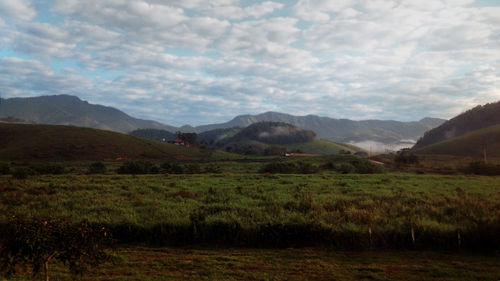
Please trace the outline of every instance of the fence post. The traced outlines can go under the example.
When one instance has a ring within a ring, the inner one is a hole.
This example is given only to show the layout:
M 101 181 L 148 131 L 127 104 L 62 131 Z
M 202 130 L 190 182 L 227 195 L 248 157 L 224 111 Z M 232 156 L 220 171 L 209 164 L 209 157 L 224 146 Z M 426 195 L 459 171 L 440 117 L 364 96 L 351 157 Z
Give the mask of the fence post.
M 415 244 L 415 238 L 414 229 L 412 225 L 411 230 L 412 243 Z
M 369 248 L 372 249 L 372 232 L 371 225 L 368 230 L 369 234 Z

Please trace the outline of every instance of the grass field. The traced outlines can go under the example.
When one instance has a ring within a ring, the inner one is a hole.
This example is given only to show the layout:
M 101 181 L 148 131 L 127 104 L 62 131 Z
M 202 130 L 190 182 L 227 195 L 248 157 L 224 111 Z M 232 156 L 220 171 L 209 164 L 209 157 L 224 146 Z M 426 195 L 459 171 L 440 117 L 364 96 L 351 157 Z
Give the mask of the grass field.
M 471 248 L 482 247 L 499 249 L 500 209 L 500 177 L 421 175 L 395 173 L 367 175 L 326 173 L 309 175 L 225 174 L 185 175 L 56 175 L 34 176 L 25 180 L 16 180 L 8 176 L 0 176 L 0 218 L 3 222 L 12 214 L 40 217 L 64 217 L 76 222 L 83 220 L 107 224 L 114 232 L 116 237 L 124 241 L 168 245 L 209 243 L 213 244 L 281 247 L 296 246 L 325 245 L 340 248 L 407 248 L 411 247 L 453 249 L 457 248 L 457 231 L 461 232 L 462 247 Z M 410 236 L 413 228 L 415 244 Z
M 328 249 L 307 248 L 299 249 L 280 249 L 212 248 L 155 248 L 134 246 L 136 247 L 121 247 L 116 250 L 114 262 L 104 264 L 93 269 L 82 277 L 81 280 L 225 280 L 397 280 L 419 281 L 424 280 L 498 280 L 500 276 L 500 254 L 459 253 L 424 251 L 335 251 Z M 60 264 L 56 264 L 51 275 L 51 280 L 71 280 L 72 275 Z M 9 280 L 25 280 L 29 278 L 29 271 L 15 276 Z
M 55 162 L 51 164 L 66 166 L 66 173 L 58 175 L 30 175 L 25 179 L 17 179 L 11 175 L 0 175 L 0 228 L 14 215 L 39 219 L 64 218 L 76 223 L 86 220 L 106 225 L 115 240 L 114 259 L 91 270 L 82 280 L 369 280 L 498 280 L 500 273 L 500 176 L 422 174 L 387 171 L 375 174 L 342 174 L 326 168 L 315 174 L 268 174 L 258 172 L 263 166 L 276 161 L 277 157 L 241 157 L 210 162 L 178 162 L 183 165 L 198 164 L 202 167 L 215 164 L 220 167 L 221 173 L 183 174 L 120 175 L 114 171 L 124 162 L 106 162 L 107 172 L 103 174 L 87 174 L 88 162 Z M 339 155 L 280 159 L 284 161 L 311 163 L 319 167 L 353 162 L 354 156 Z M 71 280 L 71 275 L 64 265 L 55 263 L 51 268 L 51 280 Z M 32 165 L 49 165 L 45 162 L 10 162 L 12 170 Z M 26 280 L 31 275 L 28 268 L 8 280 Z

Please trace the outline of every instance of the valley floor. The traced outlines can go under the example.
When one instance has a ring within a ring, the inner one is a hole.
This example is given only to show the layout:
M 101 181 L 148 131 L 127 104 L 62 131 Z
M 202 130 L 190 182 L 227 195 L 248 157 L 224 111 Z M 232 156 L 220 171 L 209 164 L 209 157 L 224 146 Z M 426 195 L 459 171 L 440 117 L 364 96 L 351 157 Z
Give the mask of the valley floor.
M 109 168 L 106 174 L 87 174 L 79 171 L 77 165 L 71 173 L 56 175 L 30 175 L 26 178 L 17 178 L 13 175 L 0 175 L 0 227 L 8 228 L 14 216 L 34 219 L 35 224 L 61 218 L 73 223 L 86 221 L 107 227 L 116 241 L 113 261 L 99 265 L 83 276 L 83 280 L 500 280 L 500 177 L 400 173 L 390 172 L 375 174 L 340 174 L 329 170 L 314 174 L 278 174 L 256 173 L 262 162 L 247 163 L 221 163 L 232 167 L 232 172 L 227 171 L 203 174 L 120 175 Z M 50 271 L 51 280 L 73 280 L 66 265 L 54 263 Z M 31 278 L 29 270 L 22 271 L 8 280 L 27 280 Z

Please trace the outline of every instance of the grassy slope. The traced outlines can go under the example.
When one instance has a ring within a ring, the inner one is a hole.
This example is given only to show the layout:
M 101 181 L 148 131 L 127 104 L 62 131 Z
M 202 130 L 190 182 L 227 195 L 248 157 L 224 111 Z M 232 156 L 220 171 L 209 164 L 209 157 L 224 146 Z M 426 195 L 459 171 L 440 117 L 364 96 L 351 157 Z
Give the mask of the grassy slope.
M 112 158 L 123 157 L 133 159 L 195 159 L 205 156 L 198 148 L 186 148 L 144 139 L 114 132 L 87 128 L 68 126 L 19 124 L 6 124 L 0 123 L 0 159 L 7 160 L 102 160 L 106 158 Z M 226 157 L 235 157 L 225 153 L 215 152 L 210 156 L 215 158 Z
M 338 154 L 340 150 L 350 151 L 352 154 L 358 151 L 362 151 L 362 149 L 333 142 L 325 140 L 319 139 L 315 139 L 314 141 L 301 144 L 295 144 L 287 146 L 291 149 L 299 149 L 306 153 L 319 154 Z
M 482 157 L 484 144 L 485 145 L 488 157 L 500 157 L 500 125 L 496 125 L 490 127 L 474 131 L 470 133 L 448 140 L 441 142 L 416 150 L 416 153 L 423 154 L 437 154 L 476 157 Z
M 310 142 L 281 145 L 268 144 L 256 141 L 243 141 L 240 143 L 246 143 L 257 146 L 263 149 L 273 146 L 278 147 L 285 147 L 289 151 L 300 149 L 303 153 L 318 154 L 326 155 L 333 154 L 338 154 L 342 150 L 349 151 L 352 153 L 359 151 L 363 151 L 362 149 L 351 145 L 345 145 L 325 140 L 320 139 L 316 139 Z

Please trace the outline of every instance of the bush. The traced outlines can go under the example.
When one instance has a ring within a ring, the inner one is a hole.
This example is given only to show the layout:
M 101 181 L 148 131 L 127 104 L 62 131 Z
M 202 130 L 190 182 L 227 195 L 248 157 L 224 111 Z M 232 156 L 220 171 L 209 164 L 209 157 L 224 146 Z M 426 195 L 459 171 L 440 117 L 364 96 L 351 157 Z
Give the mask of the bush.
M 319 171 L 319 167 L 313 164 L 306 162 L 299 162 L 295 163 L 291 162 L 277 161 L 279 162 L 273 162 L 263 166 L 260 170 L 261 173 L 275 173 L 294 174 L 292 173 L 308 174 L 315 173 Z
M 352 165 L 348 163 L 344 163 L 337 165 L 335 168 L 335 170 L 343 174 L 347 174 L 351 173 L 355 171 L 355 167 Z
M 184 173 L 184 167 L 180 165 L 177 163 L 172 163 L 166 162 L 161 165 L 161 171 L 165 173 L 177 174 L 181 174 Z
M 296 166 L 296 172 L 298 173 L 305 174 L 309 174 L 316 173 L 319 171 L 319 167 L 313 164 L 306 162 L 298 162 Z
M 102 174 L 106 172 L 106 166 L 101 162 L 95 162 L 91 164 L 90 164 L 88 168 L 88 173 L 91 174 Z
M 160 172 L 160 169 L 154 164 L 150 162 L 142 161 L 128 161 L 118 168 L 117 173 L 122 174 L 156 174 Z
M 30 169 L 26 168 L 17 168 L 13 171 L 12 176 L 16 179 L 26 179 L 30 174 L 31 176 L 32 172 Z
M 205 173 L 221 173 L 222 171 L 222 170 L 219 166 L 212 164 L 208 165 L 207 165 L 204 170 Z
M 366 160 L 357 159 L 352 161 L 351 160 L 351 165 L 354 166 L 355 172 L 361 174 L 370 174 L 383 172 L 381 167 Z
M 201 170 L 200 165 L 196 164 L 187 164 L 189 165 L 185 165 L 184 170 L 185 173 L 190 174 L 197 174 L 201 173 Z
M 110 242 L 109 232 L 103 226 L 95 225 L 84 222 L 74 225 L 65 220 L 43 219 L 21 219 L 14 216 L 9 222 L 2 226 L 0 230 L 0 270 L 7 276 L 16 273 L 17 265 L 30 265 L 35 276 L 43 270 L 45 280 L 49 280 L 49 265 L 52 260 L 58 260 L 68 266 L 73 275 L 82 275 L 89 267 L 98 265 L 110 257 L 103 251 Z
M 54 164 L 52 165 L 33 165 L 29 168 L 37 174 L 43 175 L 46 174 L 50 174 L 57 175 L 62 174 L 66 172 L 66 168 L 65 167 L 61 165 Z
M 296 167 L 294 163 L 290 162 L 273 162 L 268 164 L 261 168 L 260 172 L 263 173 L 295 173 L 296 169 Z
M 500 175 L 500 165 L 490 164 L 483 162 L 471 162 L 467 167 L 463 168 L 463 172 L 470 174 L 485 175 L 491 176 Z
M 418 156 L 409 151 L 409 149 L 403 149 L 399 151 L 398 151 L 396 156 L 394 159 L 395 163 L 400 164 L 417 164 L 419 163 L 419 159 Z
M 0 163 L 0 175 L 5 175 L 10 173 L 10 166 L 8 164 L 4 163 Z

